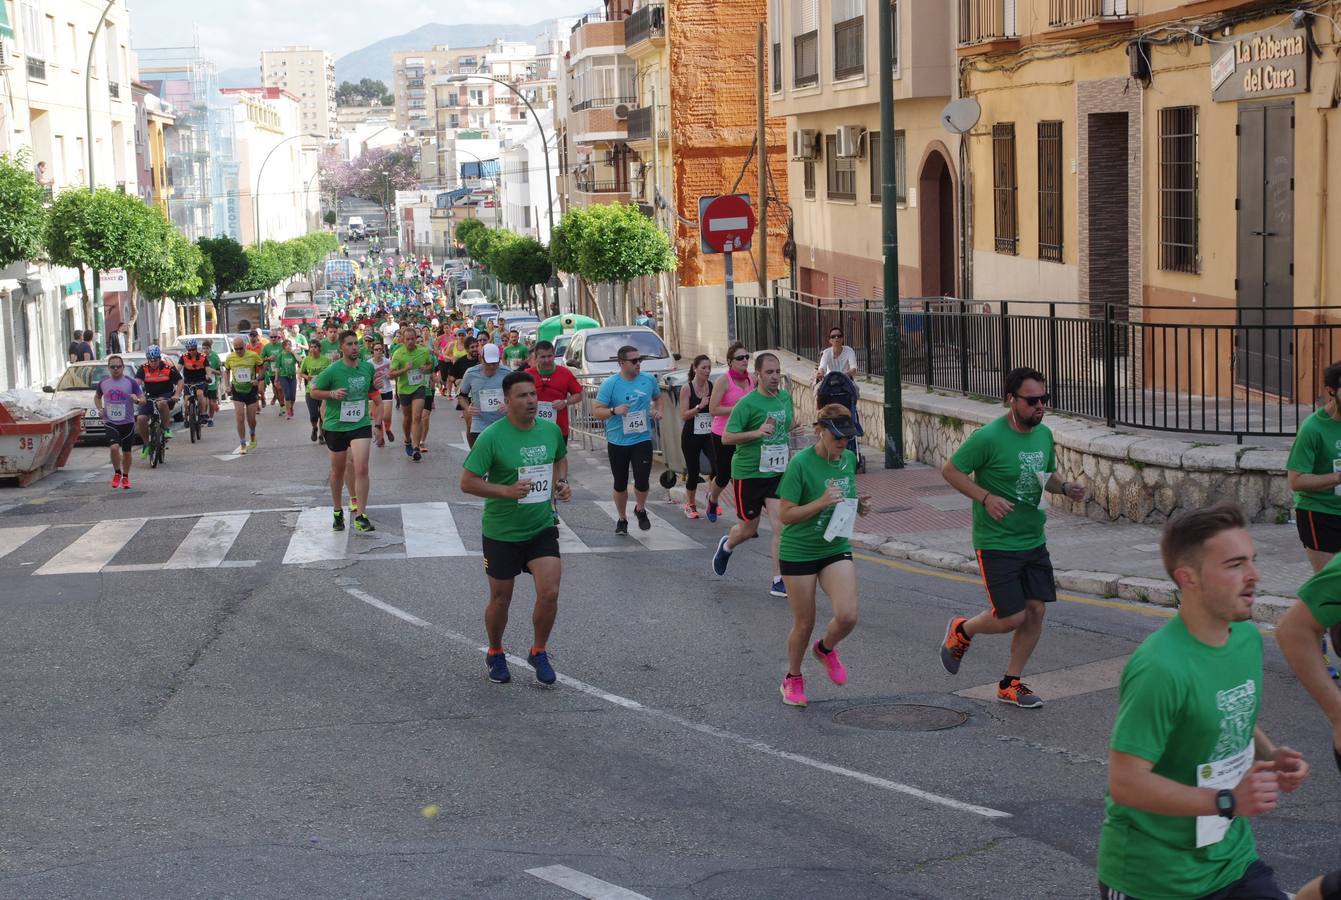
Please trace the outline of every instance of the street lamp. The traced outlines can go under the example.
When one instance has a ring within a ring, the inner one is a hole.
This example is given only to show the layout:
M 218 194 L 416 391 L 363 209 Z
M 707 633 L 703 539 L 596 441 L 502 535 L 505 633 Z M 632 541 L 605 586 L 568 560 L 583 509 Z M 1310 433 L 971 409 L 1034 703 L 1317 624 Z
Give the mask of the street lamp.
M 91 80 L 93 65 L 93 60 L 99 34 L 116 0 L 108 0 L 92 34 L 85 71 L 86 115 L 86 141 L 88 153 L 88 177 L 90 193 L 96 189 L 94 166 L 95 156 L 95 146 L 93 136 L 93 121 Z M 100 274 L 95 266 L 92 273 L 93 293 L 93 307 L 95 338 L 95 351 L 101 342 L 104 328 L 104 319 L 100 285 Z
M 260 198 L 262 178 L 264 169 L 270 158 L 279 147 L 288 142 L 302 138 L 323 139 L 323 135 L 311 133 L 292 135 L 279 141 L 267 154 L 258 170 L 254 203 L 255 237 L 255 245 L 259 247 L 261 242 Z
M 445 80 L 449 83 L 465 82 L 472 78 L 488 80 L 506 87 L 524 103 L 536 123 L 544 149 L 543 155 L 545 163 L 547 198 L 547 209 L 551 241 L 554 233 L 552 176 L 549 158 L 549 143 L 541 120 L 528 98 L 508 81 L 487 75 L 462 73 L 450 76 Z M 551 286 L 553 293 L 554 310 L 557 312 L 559 306 L 557 285 L 552 257 L 551 258 Z

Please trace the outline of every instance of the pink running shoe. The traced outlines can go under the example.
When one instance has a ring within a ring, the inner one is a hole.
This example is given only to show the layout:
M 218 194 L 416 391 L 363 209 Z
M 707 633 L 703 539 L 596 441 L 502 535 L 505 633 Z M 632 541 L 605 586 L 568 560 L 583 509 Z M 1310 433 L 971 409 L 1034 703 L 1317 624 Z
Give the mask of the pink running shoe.
M 820 641 L 816 641 L 812 647 L 813 654 L 824 666 L 830 680 L 836 685 L 841 686 L 845 684 L 848 676 L 845 668 L 838 656 L 836 648 L 826 654 L 822 649 Z
M 797 707 L 804 707 L 808 704 L 804 691 L 804 678 L 800 676 L 794 676 L 786 675 L 781 685 L 780 690 L 784 704 Z
M 111 482 L 111 489 L 121 488 L 122 474 L 118 472 L 115 472 Z

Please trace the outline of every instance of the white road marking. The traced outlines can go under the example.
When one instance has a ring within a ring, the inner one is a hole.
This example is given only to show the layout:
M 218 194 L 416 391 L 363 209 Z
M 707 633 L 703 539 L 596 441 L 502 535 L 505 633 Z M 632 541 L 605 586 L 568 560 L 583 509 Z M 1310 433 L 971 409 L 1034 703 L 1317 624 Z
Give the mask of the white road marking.
M 298 564 L 321 561 L 345 559 L 349 530 L 352 524 L 347 522 L 345 531 L 336 532 L 331 529 L 332 508 L 327 507 L 305 509 L 300 512 L 282 564 Z
M 248 513 L 227 515 L 206 515 L 199 520 L 162 568 L 172 569 L 218 568 L 225 559 L 248 519 Z
M 97 573 L 113 559 L 146 522 L 145 518 L 106 520 L 94 525 L 70 545 L 50 559 L 33 573 L 36 575 L 55 575 Z
M 0 529 L 0 559 L 22 546 L 30 540 L 46 530 L 47 526 L 43 525 L 28 526 Z
M 461 441 L 448 444 L 454 448 L 469 452 L 470 448 L 467 437 L 467 432 L 463 430 L 460 433 L 461 437 Z
M 447 502 L 429 502 L 401 505 L 405 554 L 407 558 L 453 557 L 470 555 L 463 542 Z
M 1129 656 L 1120 656 L 1047 672 L 1028 675 L 1024 681 L 1046 701 L 1087 694 L 1119 687 L 1122 670 Z M 957 696 L 981 700 L 995 700 L 998 687 L 997 681 L 955 692 Z
M 577 534 L 561 519 L 558 523 L 560 554 L 575 554 L 595 552 L 592 548 L 585 544 Z
M 526 869 L 526 873 L 553 884 L 588 900 L 650 900 L 650 898 L 562 865 Z
M 684 550 L 703 549 L 702 545 L 686 536 L 650 510 L 646 510 L 653 526 L 649 532 L 639 529 L 631 506 L 629 512 L 630 517 L 629 534 L 643 545 L 646 549 L 655 551 L 670 550 Z M 613 501 L 598 501 L 597 505 L 614 521 L 618 521 L 618 513 Z
M 987 818 L 1011 818 L 1010 813 L 949 798 L 884 778 L 776 748 L 769 744 L 714 726 L 689 720 L 676 715 L 603 690 L 560 673 L 557 681 L 583 693 L 624 709 L 674 724 L 682 728 L 747 748 L 767 757 L 788 761 L 853 780 L 887 791 L 906 795 L 937 805 Z M 345 592 L 356 599 L 413 625 L 428 630 L 475 651 L 484 652 L 476 641 L 458 632 L 429 622 L 377 598 L 358 588 L 344 587 Z M 519 667 L 528 667 L 524 660 L 509 654 L 509 661 Z

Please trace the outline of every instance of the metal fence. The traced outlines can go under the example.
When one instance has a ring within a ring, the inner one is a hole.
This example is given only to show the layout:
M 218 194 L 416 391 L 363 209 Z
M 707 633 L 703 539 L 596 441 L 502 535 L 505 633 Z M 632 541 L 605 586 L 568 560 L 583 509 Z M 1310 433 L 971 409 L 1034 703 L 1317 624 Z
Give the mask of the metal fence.
M 1341 355 L 1341 318 L 1334 309 L 1270 311 L 1149 307 L 1131 310 L 1116 304 L 1103 305 L 1097 317 L 1058 315 L 1058 309 L 1075 309 L 1077 304 L 963 301 L 951 298 L 904 299 L 900 305 L 900 377 L 905 384 L 992 400 L 1000 399 L 1005 372 L 1027 365 L 1047 375 L 1054 410 L 1117 425 L 1163 431 L 1248 436 L 1293 436 L 1301 421 L 1317 408 L 1323 370 Z M 796 294 L 776 297 L 777 311 L 770 305 L 737 305 L 738 334 L 751 350 L 774 346 L 817 361 L 834 326 L 843 329 L 846 344 L 854 349 L 861 372 L 878 377 L 884 374 L 885 311 L 881 300 L 812 297 Z M 1309 314 L 1310 322 L 1299 325 L 1294 318 Z

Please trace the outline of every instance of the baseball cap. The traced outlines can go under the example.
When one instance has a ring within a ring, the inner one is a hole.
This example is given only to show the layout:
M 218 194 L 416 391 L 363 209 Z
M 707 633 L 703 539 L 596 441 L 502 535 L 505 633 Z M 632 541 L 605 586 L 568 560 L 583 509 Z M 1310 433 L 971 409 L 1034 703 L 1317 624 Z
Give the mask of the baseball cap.
M 501 358 L 501 354 L 497 345 L 490 343 L 485 346 L 482 352 L 482 358 L 485 363 L 490 364 L 495 364 L 500 362 Z
M 855 437 L 857 432 L 855 424 L 850 416 L 820 419 L 819 424 L 823 426 L 836 437 L 849 438 Z

